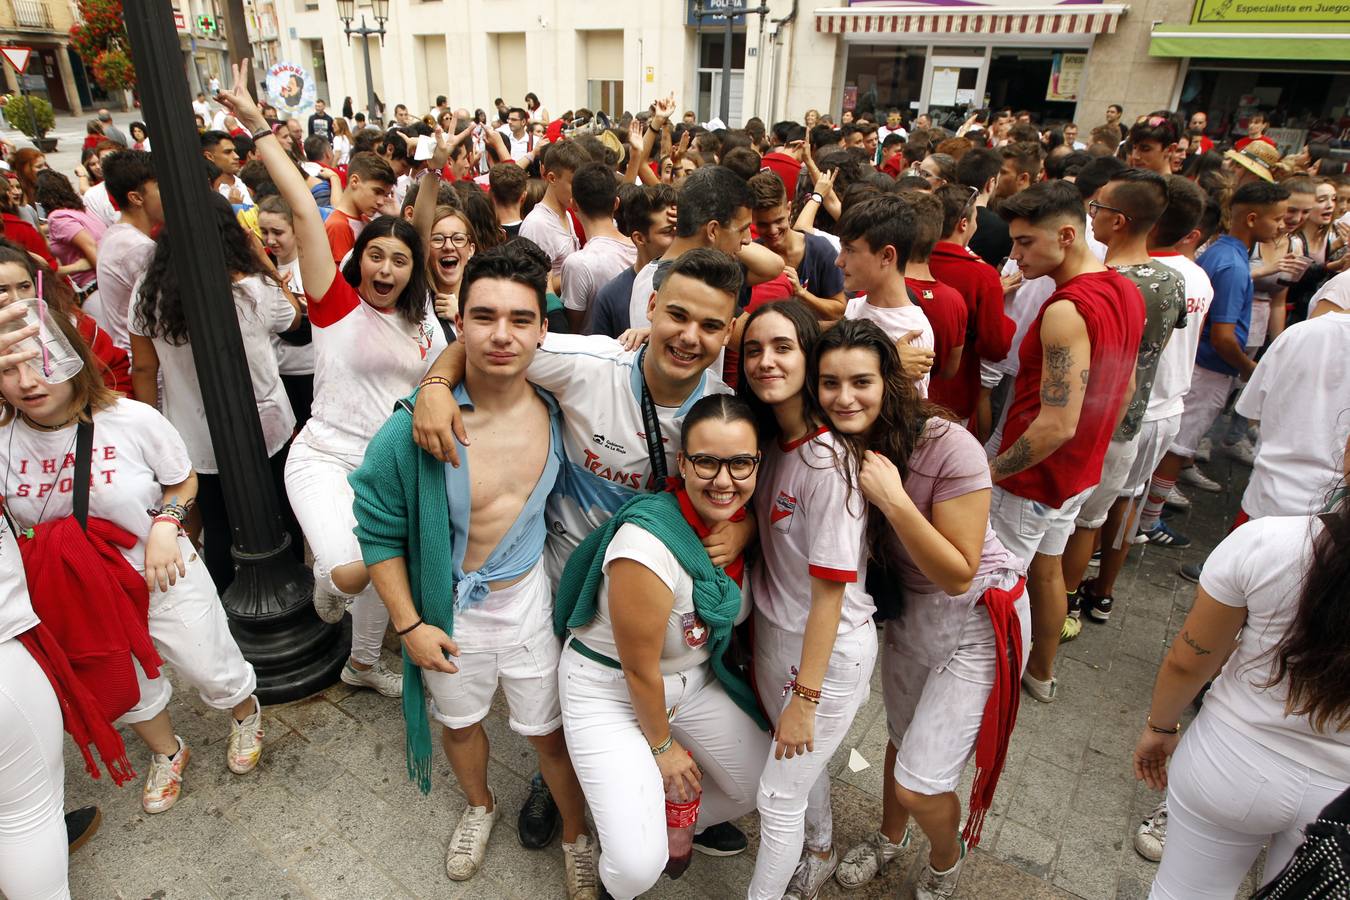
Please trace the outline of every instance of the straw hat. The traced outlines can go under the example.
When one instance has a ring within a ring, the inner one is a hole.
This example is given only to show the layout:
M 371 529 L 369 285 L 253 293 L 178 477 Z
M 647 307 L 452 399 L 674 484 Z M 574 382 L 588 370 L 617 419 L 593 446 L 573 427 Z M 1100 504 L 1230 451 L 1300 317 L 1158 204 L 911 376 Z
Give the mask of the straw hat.
M 1276 147 L 1262 140 L 1254 140 L 1245 146 L 1241 152 L 1230 150 L 1226 151 L 1225 157 L 1266 181 L 1273 182 L 1272 167 L 1280 160 L 1281 155 Z

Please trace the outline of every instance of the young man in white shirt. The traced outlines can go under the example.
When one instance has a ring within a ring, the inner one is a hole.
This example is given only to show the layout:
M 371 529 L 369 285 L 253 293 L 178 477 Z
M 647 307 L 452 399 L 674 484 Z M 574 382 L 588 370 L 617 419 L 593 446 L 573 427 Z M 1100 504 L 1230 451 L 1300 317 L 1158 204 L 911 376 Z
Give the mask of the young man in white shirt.
M 130 351 L 129 322 L 132 288 L 149 267 L 156 245 L 152 236 L 164 221 L 157 180 L 147 151 L 120 150 L 110 154 L 103 162 L 105 182 L 109 195 L 121 211 L 119 220 L 105 231 L 99 243 L 97 270 L 99 290 L 84 308 L 107 332 L 117 346 Z
M 514 107 L 509 110 L 505 123 L 496 130 L 503 138 L 506 143 L 507 151 L 512 161 L 518 162 L 533 150 L 535 141 L 528 127 L 528 113 L 522 108 Z
M 564 259 L 561 275 L 561 297 L 572 333 L 580 333 L 587 318 L 591 303 L 599 289 L 635 262 L 638 251 L 631 240 L 618 231 L 614 218 L 618 203 L 617 186 L 612 169 L 603 163 L 593 162 L 583 166 L 575 173 L 572 184 L 573 204 L 587 239 L 586 246 Z
M 561 490 L 549 501 L 549 537 L 545 552 L 551 578 L 557 580 L 571 551 L 639 491 L 664 489 L 664 476 L 674 471 L 684 414 L 702 396 L 730 391 L 710 370 L 730 339 L 742 271 L 733 257 L 709 248 L 698 248 L 673 262 L 661 290 L 649 298 L 650 337 L 643 349 L 628 351 L 615 341 L 597 336 L 548 335 L 526 373 L 533 383 L 552 392 L 563 412 L 564 443 L 568 461 Z M 413 433 L 421 448 L 441 460 L 457 466 L 462 454 L 458 448 L 471 440 L 451 391 L 434 386 L 419 393 Z M 734 559 L 757 529 L 753 518 L 719 527 L 703 542 L 716 566 Z M 713 824 L 694 837 L 695 849 L 717 855 L 740 853 L 748 846 L 744 836 L 730 823 Z M 441 376 L 457 383 L 464 371 L 465 349 L 457 343 L 440 355 L 426 378 Z M 646 413 L 656 419 L 660 433 L 649 440 L 643 396 L 651 400 Z
M 203 133 L 201 137 L 202 155 L 219 167 L 222 173 L 218 192 L 233 204 L 252 205 L 252 197 L 246 185 L 237 176 L 240 166 L 240 160 L 232 138 L 227 132 L 214 130 Z
M 581 247 L 567 209 L 572 205 L 572 181 L 577 170 L 591 161 L 589 154 L 574 142 L 567 141 L 549 147 L 543 160 L 543 173 L 547 185 L 543 199 L 532 209 L 521 225 L 520 236 L 533 241 L 543 249 L 551 262 L 550 289 L 557 293 L 561 291 L 561 273 L 564 260 Z
M 541 769 L 562 813 L 567 897 L 571 900 L 596 900 L 596 844 L 585 823 L 585 802 L 564 743 L 557 677 L 560 648 L 552 628 L 552 593 L 542 560 L 546 536 L 545 507 L 566 462 L 557 407 L 525 377 L 547 330 L 545 294 L 548 261 L 535 247 L 512 241 L 474 257 L 466 268 L 456 326 L 466 365 L 457 393 L 477 441 L 462 446 L 463 466 L 432 466 L 443 520 L 454 571 L 409 567 L 426 536 L 410 526 L 430 511 L 407 506 L 406 495 L 420 496 L 421 465 L 407 472 L 398 464 L 413 442 L 411 417 L 399 413 L 374 437 L 361 468 L 352 475 L 358 536 L 372 579 L 411 660 L 421 671 L 429 715 L 442 725 L 443 747 L 468 805 L 449 841 L 446 870 L 451 880 L 466 881 L 480 869 L 498 811 L 489 780 L 489 740 L 482 726 L 500 682 L 508 702 L 511 727 L 534 745 Z M 431 750 L 429 741 L 409 761 L 411 771 L 428 772 Z M 410 753 L 415 747 L 419 722 L 409 719 Z M 424 384 L 424 390 L 444 391 L 444 384 Z M 434 601 L 453 592 L 453 601 Z
M 855 319 L 869 319 L 877 323 L 897 345 L 915 345 L 925 350 L 933 350 L 935 343 L 934 332 L 923 310 L 911 301 L 904 276 L 915 234 L 914 216 L 910 205 L 900 196 L 888 195 L 859 202 L 850 207 L 839 222 L 838 233 L 841 243 L 837 264 L 844 274 L 844 288 L 855 295 L 846 305 L 844 317 Z M 920 394 L 926 397 L 930 374 L 926 372 L 915 381 Z

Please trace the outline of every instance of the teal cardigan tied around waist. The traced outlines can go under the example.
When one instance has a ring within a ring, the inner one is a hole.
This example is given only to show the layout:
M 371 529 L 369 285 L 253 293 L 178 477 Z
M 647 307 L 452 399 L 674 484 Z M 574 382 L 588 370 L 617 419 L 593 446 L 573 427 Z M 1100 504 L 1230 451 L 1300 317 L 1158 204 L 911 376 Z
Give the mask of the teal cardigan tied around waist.
M 355 532 L 360 544 L 363 560 L 368 567 L 394 558 L 405 557 L 413 603 L 422 620 L 452 635 L 455 593 L 453 532 L 449 514 L 444 464 L 419 448 L 412 438 L 412 412 L 401 403 L 367 446 L 362 465 L 347 478 L 354 491 Z M 425 794 L 430 791 L 433 748 L 424 687 L 420 671 L 403 648 L 403 706 L 408 774 Z
M 604 578 L 603 565 L 607 548 L 620 526 L 631 522 L 654 536 L 669 549 L 693 581 L 693 604 L 698 614 L 710 631 L 709 646 L 712 672 L 734 702 L 764 731 L 770 726 L 759 709 L 752 688 L 739 671 L 728 667 L 724 659 L 741 602 L 739 586 L 720 568 L 714 566 L 694 529 L 686 520 L 675 495 L 668 493 L 641 494 L 627 501 L 606 524 L 591 533 L 568 558 L 554 602 L 554 629 L 561 637 L 567 630 L 587 624 L 595 617 L 598 593 Z

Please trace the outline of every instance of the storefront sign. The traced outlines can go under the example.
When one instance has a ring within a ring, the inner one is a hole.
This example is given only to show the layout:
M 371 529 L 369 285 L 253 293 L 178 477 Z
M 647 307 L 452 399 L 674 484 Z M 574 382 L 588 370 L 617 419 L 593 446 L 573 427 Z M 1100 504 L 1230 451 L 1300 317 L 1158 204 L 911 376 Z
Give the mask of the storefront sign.
M 733 25 L 745 25 L 744 14 L 748 6 L 748 0 L 687 0 L 687 25 L 712 28 L 725 25 L 727 17 L 731 16 Z
M 1308 133 L 1307 129 L 1287 128 L 1273 128 L 1265 130 L 1264 135 L 1274 141 L 1282 154 L 1286 155 L 1300 151 L 1307 142 Z
M 267 99 L 287 118 L 309 114 L 313 110 L 316 97 L 316 86 L 303 68 L 296 64 L 285 62 L 278 62 L 269 69 L 265 80 Z
M 1350 3 L 1345 0 L 1196 0 L 1191 24 L 1250 24 L 1273 23 L 1332 24 L 1344 27 L 1350 19 Z
M 929 98 L 929 105 L 946 107 L 957 105 L 957 94 L 961 71 L 961 67 L 934 67 Z
M 1077 102 L 1086 60 L 1087 53 L 1058 52 L 1053 55 L 1052 67 L 1046 92 L 1046 100 L 1060 102 Z

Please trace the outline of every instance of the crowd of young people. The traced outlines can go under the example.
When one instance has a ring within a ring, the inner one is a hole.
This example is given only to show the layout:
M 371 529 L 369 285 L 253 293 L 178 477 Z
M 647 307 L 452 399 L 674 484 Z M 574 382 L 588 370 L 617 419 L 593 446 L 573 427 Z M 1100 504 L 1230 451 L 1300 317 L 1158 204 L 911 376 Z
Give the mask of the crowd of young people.
M 1345 268 L 1350 182 L 1258 138 L 1223 155 L 1203 148 L 1167 110 L 1094 130 L 1092 147 L 1004 114 L 970 120 L 956 133 L 899 117 L 704 129 L 667 98 L 605 130 L 499 103 L 503 132 L 444 104 L 381 133 L 326 114 L 277 122 L 237 74 L 201 147 L 260 421 L 299 557 L 312 560 L 318 615 L 354 622 L 343 682 L 402 700 L 408 775 L 430 791 L 434 724 L 467 806 L 448 841 L 446 876 L 467 881 L 481 868 L 498 814 L 484 721 L 501 686 L 511 729 L 530 740 L 540 768 L 517 824 L 523 845 L 543 848 L 561 831 L 566 896 L 636 898 L 685 862 L 671 859 L 663 819 L 699 796 L 692 849 L 725 856 L 750 847 L 735 820 L 759 813 L 751 898 L 815 898 L 831 878 L 848 890 L 875 880 L 921 831 L 929 847 L 914 881 L 918 898 L 950 898 L 991 807 L 1023 694 L 1045 704 L 1058 699 L 1057 647 L 1120 609 L 1114 587 L 1132 545 L 1187 546 L 1163 515 L 1190 503 L 1176 485 L 1222 489 L 1193 464 L 1236 387 L 1235 424 L 1208 450 L 1254 466 L 1238 524 L 1197 573 L 1198 597 L 1163 667 L 1133 763 L 1138 777 L 1169 794 L 1135 835 L 1138 852 L 1161 862 L 1153 897 L 1231 897 L 1265 842 L 1272 877 L 1294 856 L 1304 826 L 1350 785 L 1350 652 L 1346 651 L 1344 458 L 1350 427 L 1340 389 L 1350 375 L 1350 283 Z M 58 724 L 96 748 L 116 779 L 130 770 L 111 722 L 129 724 L 152 752 L 142 805 L 163 813 L 179 798 L 191 752 L 168 719 L 165 662 L 231 720 L 226 765 L 242 775 L 259 763 L 265 729 L 251 668 L 231 638 L 219 598 L 233 579 L 229 526 L 150 154 L 114 148 L 92 157 L 84 200 L 61 176 L 16 158 L 22 196 L 42 204 L 35 224 L 7 214 L 0 254 L 0 437 L 6 566 L 0 611 L 0 696 L 11 742 L 0 790 L 0 889 L 13 898 L 66 895 Z M 889 736 L 879 825 L 852 848 L 834 843 L 828 765 L 869 694 L 878 663 Z M 65 662 L 89 624 L 59 593 L 76 534 L 123 613 L 122 680 L 91 691 Z M 70 350 L 76 375 L 59 381 L 17 317 L 30 307 Z M 1178 744 L 1182 713 L 1212 679 L 1201 713 Z M 380 659 L 391 626 L 404 650 L 396 671 Z M 99 186 L 119 213 L 107 223 L 91 196 Z M 970 797 L 956 789 L 974 759 Z

